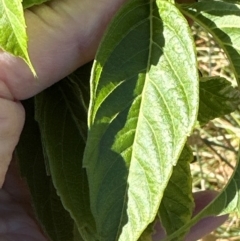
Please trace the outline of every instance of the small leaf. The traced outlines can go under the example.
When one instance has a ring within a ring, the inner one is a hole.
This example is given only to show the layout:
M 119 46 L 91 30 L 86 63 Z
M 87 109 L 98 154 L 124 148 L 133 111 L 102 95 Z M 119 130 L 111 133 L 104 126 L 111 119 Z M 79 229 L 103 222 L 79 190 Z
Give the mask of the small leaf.
M 20 0 L 1 0 L 0 3 L 0 46 L 3 50 L 23 59 L 28 65 L 35 77 L 36 73 L 30 61 L 27 49 L 27 39 L 26 28 L 23 9 L 22 5 Z
M 23 0 L 22 3 L 24 9 L 29 8 L 33 6 L 41 4 L 50 1 L 48 0 Z
M 199 107 L 198 120 L 201 125 L 208 123 L 212 119 L 228 114 L 238 109 L 240 104 L 240 91 L 231 86 L 231 83 L 225 79 L 221 77 L 206 77 L 200 79 L 200 100 Z
M 44 231 L 48 234 L 52 241 L 73 241 L 73 231 L 74 223 L 68 212 L 64 208 L 58 195 L 52 183 L 51 177 L 47 176 L 45 166 L 40 134 L 37 122 L 34 119 L 34 107 L 33 98 L 23 102 L 26 112 L 26 121 L 17 149 L 17 153 L 19 161 L 21 172 L 24 178 L 26 178 L 30 190 L 35 211 L 38 219 L 42 226 Z
M 188 5 L 180 5 L 181 9 L 185 15 L 190 17 L 195 21 L 207 31 L 212 34 L 212 35 L 217 42 L 224 50 L 229 60 L 237 81 L 240 85 L 240 40 L 239 36 L 240 28 L 240 5 L 229 2 L 215 1 L 208 1 L 206 2 L 199 2 L 194 4 Z
M 160 219 L 163 227 L 165 228 L 167 235 L 169 235 L 173 233 L 191 220 L 192 214 L 194 207 L 194 200 L 192 194 L 192 181 L 190 167 L 190 163 L 193 158 L 192 151 L 190 147 L 186 145 L 183 150 L 179 158 L 177 165 L 174 167 L 173 172 L 166 189 L 165 190 L 162 202 L 160 206 L 159 213 Z M 182 240 L 189 230 L 184 230 L 186 232 L 177 237 L 176 241 Z
M 191 131 L 196 119 L 198 104 L 198 76 L 194 46 L 188 23 L 175 6 L 167 1 L 137 0 L 131 0 L 122 9 L 112 23 L 99 49 L 93 69 L 92 76 L 91 103 L 89 115 L 89 132 L 84 160 L 84 165 L 87 169 L 90 188 L 91 209 L 95 218 L 100 239 L 106 241 L 115 240 L 124 241 L 129 240 L 133 241 L 138 239 L 149 223 L 155 219 L 163 194 L 173 169 L 176 164 L 187 137 Z
M 88 241 L 97 240 L 96 236 L 95 225 L 90 209 L 90 205 L 86 172 L 82 167 L 82 158 L 85 145 L 85 141 L 82 134 L 86 128 L 87 122 L 85 109 L 80 95 L 77 94 L 82 92 L 77 89 L 80 85 L 68 79 L 65 79 L 40 94 L 36 98 L 36 118 L 39 123 L 44 147 L 48 158 L 50 171 L 54 185 L 56 188 L 64 206 L 70 213 L 72 217 L 75 221 L 79 231 L 83 238 Z M 76 77 L 75 81 L 83 81 Z M 77 121 L 77 117 L 82 119 Z

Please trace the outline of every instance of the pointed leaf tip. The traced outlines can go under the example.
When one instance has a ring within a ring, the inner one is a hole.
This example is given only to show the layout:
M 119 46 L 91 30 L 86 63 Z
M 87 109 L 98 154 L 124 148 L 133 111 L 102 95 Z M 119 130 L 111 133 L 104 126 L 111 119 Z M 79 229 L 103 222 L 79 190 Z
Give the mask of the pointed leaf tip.
M 38 76 L 37 75 L 31 62 L 28 53 L 27 40 L 26 26 L 24 17 L 24 13 L 21 1 L 17 0 L 2 0 L 0 3 L 0 48 L 9 53 L 15 56 L 23 59 L 27 64 L 35 77 Z

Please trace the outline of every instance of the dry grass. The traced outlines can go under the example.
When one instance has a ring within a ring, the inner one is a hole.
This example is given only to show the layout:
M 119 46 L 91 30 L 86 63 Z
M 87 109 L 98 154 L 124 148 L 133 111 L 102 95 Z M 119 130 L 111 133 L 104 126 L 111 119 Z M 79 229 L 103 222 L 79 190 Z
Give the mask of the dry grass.
M 240 116 L 239 112 L 235 112 L 230 115 L 213 120 L 204 127 L 196 129 L 189 140 L 194 151 L 195 161 L 191 164 L 191 168 L 193 177 L 193 187 L 194 191 L 210 189 L 220 191 L 223 189 L 231 176 L 235 165 L 238 151 L 240 132 Z M 199 70 L 202 72 L 203 76 L 221 76 L 232 82 L 235 87 L 236 84 L 233 73 L 232 73 L 227 59 L 224 53 L 214 41 L 212 37 L 197 26 L 193 26 L 193 30 L 197 47 L 199 66 Z M 235 215 L 231 215 L 227 222 L 220 227 L 213 233 L 202 239 L 202 241 L 228 241 L 240 240 L 240 223 L 239 218 Z

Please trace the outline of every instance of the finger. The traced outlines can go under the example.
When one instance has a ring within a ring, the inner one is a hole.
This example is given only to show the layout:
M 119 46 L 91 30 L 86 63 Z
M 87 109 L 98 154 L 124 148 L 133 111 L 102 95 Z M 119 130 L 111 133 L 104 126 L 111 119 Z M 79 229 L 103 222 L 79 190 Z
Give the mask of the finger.
M 188 235 L 187 236 L 185 241 L 188 241 L 197 240 L 205 236 L 216 229 L 226 221 L 228 217 L 228 215 L 224 215 L 216 217 L 216 216 L 207 217 L 199 221 L 196 225 L 192 227 Z M 194 216 L 198 213 L 214 199 L 218 194 L 218 192 L 207 190 L 209 191 L 204 191 L 195 193 L 194 195 L 196 206 L 193 214 Z
M 18 142 L 23 126 L 25 117 L 25 113 L 23 107 L 20 103 L 13 100 L 0 97 L 0 187 L 1 187 L 4 181 L 6 172 L 7 172 L 8 166 L 12 158 L 12 154 L 14 149 Z M 0 89 L 1 91 L 1 86 Z
M 0 187 L 2 186 L 3 180 L 14 149 L 17 143 L 22 128 L 24 117 L 23 110 L 20 103 L 13 101 L 24 99 L 36 94 L 51 85 L 65 76 L 81 65 L 92 59 L 96 51 L 99 42 L 109 20 L 124 0 L 118 0 L 114 1 L 106 0 L 101 0 L 97 2 L 86 0 L 65 0 L 60 1 L 58 0 L 26 11 L 25 13 L 29 38 L 29 47 L 30 57 L 36 70 L 38 75 L 38 79 L 34 79 L 32 74 L 24 61 L 9 54 L 2 51 L 0 53 L 0 98 L 0 137 Z
M 6 240 L 17 241 L 21 240 L 28 241 L 47 241 L 47 239 L 39 227 L 33 215 L 32 208 L 30 202 L 30 197 L 25 183 L 20 177 L 16 164 L 15 160 L 13 160 L 7 173 L 5 182 L 1 191 L 0 189 L 0 214 L 0 240 Z
M 6 175 L 6 176 L 2 189 L 4 189 L 12 198 L 12 199 L 26 207 L 27 211 L 31 210 L 30 195 L 27 184 L 20 174 L 19 168 L 16 157 L 16 154 L 14 153 Z
M 8 87 L 14 98 L 20 100 L 28 98 L 38 93 L 70 73 L 78 67 L 91 60 L 94 56 L 99 43 L 108 23 L 117 10 L 126 0 L 101 0 L 97 1 L 89 0 L 53 0 L 48 3 L 26 10 L 25 14 L 29 39 L 29 51 L 30 57 L 39 79 L 34 79 L 32 74 L 24 61 L 6 53 L 0 51 L 0 79 L 3 80 Z
M 212 217 L 208 217 L 201 220 L 195 225 L 191 228 L 185 239 L 185 241 L 190 241 L 197 240 L 203 237 L 209 233 L 213 231 L 227 220 L 228 216 L 229 215 L 222 215 L 224 216 Z M 205 207 L 216 197 L 218 193 L 214 191 L 202 191 L 193 194 L 195 203 L 195 209 L 193 213 L 193 217 L 194 216 L 198 213 Z M 155 233 L 152 237 L 152 241 L 158 241 L 162 240 L 166 236 L 163 228 L 158 221 L 155 227 Z

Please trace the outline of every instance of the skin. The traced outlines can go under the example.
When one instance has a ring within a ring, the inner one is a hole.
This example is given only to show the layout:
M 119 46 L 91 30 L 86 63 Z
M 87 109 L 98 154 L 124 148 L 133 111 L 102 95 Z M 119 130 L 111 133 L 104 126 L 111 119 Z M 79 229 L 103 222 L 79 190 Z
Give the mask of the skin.
M 0 52 L 0 121 L 0 154 L 1 158 L 0 167 L 0 186 L 2 185 L 13 151 L 18 141 L 24 122 L 24 110 L 18 100 L 26 99 L 35 95 L 64 77 L 80 66 L 88 62 L 93 59 L 102 35 L 108 23 L 116 11 L 122 4 L 125 0 L 108 1 L 110 0 L 99 0 L 97 6 L 94 1 L 84 0 L 67 0 L 63 1 L 53 1 L 40 7 L 35 7 L 25 12 L 27 26 L 27 30 L 29 37 L 29 54 L 39 79 L 35 79 L 26 64 L 22 59 L 14 57 L 7 53 Z
M 224 222 L 226 221 L 227 217 L 227 215 L 216 218 L 217 217 L 207 217 L 203 219 L 191 228 L 190 232 L 187 234 L 184 241 L 190 241 L 197 240 L 203 237 L 219 226 Z M 194 199 L 195 203 L 195 208 L 193 212 L 193 216 L 197 215 L 202 209 L 218 195 L 218 193 L 214 191 L 208 191 L 201 191 L 193 194 Z M 153 241 L 158 241 L 162 240 L 165 236 L 165 234 L 162 227 L 160 223 L 159 222 L 156 224 L 156 228 L 157 232 L 152 236 Z
M 24 121 L 24 111 L 21 105 L 17 100 L 21 100 L 30 98 L 61 79 L 73 71 L 78 67 L 93 59 L 100 40 L 108 23 L 114 14 L 126 0 L 118 0 L 114 1 L 104 0 L 99 0 L 97 5 L 88 0 L 66 0 L 64 1 L 52 1 L 39 7 L 34 7 L 30 10 L 26 10 L 25 15 L 29 40 L 29 52 L 30 58 L 37 73 L 38 79 L 34 78 L 26 63 L 22 60 L 2 51 L 0 53 L 0 120 L 2 120 L 0 126 L 0 154 L 1 158 L 0 167 L 0 186 L 2 185 L 13 151 L 18 141 Z M 180 4 L 184 0 L 179 0 Z M 190 0 L 185 1 L 190 2 Z
M 28 241 L 50 241 L 43 232 L 35 220 L 32 210 L 28 191 L 25 183 L 21 179 L 17 169 L 16 168 L 16 160 L 14 159 L 10 165 L 2 191 L 0 193 L 0 232 L 0 240 L 9 241 L 17 241 L 21 240 Z M 208 217 L 200 221 L 198 224 L 194 226 L 186 237 L 185 241 L 193 241 L 202 237 L 218 227 L 220 225 L 227 219 L 227 216 L 222 216 L 220 217 Z M 216 197 L 217 193 L 210 191 L 206 191 L 202 192 L 194 193 L 194 197 L 196 206 L 193 215 L 195 215 L 214 198 Z M 152 237 L 152 241 L 159 241 L 166 236 L 158 221 L 155 228 L 156 231 Z
M 116 12 L 126 0 L 100 0 L 96 1 L 92 0 L 54 0 L 46 4 L 26 10 L 25 14 L 29 39 L 29 52 L 31 60 L 39 77 L 35 79 L 24 61 L 0 50 L 0 164 L 0 186 L 4 185 L 0 191 L 0 240 L 13 241 L 46 241 L 47 239 L 39 227 L 32 212 L 30 200 L 27 188 L 20 176 L 16 167 L 15 158 L 11 163 L 10 168 L 8 169 L 12 156 L 13 152 L 18 141 L 23 127 L 25 116 L 24 110 L 19 100 L 26 99 L 35 95 L 61 79 L 82 65 L 93 59 L 102 36 L 105 30 L 107 25 Z M 200 235 L 204 235 L 217 227 L 224 219 L 215 219 L 200 227 Z M 213 224 L 209 230 L 210 224 Z M 160 230 L 158 234 L 163 233 Z

